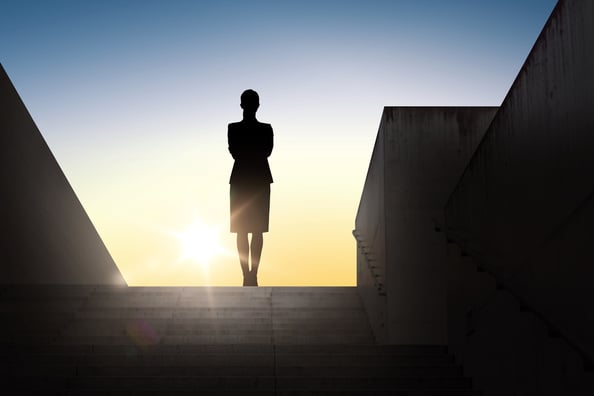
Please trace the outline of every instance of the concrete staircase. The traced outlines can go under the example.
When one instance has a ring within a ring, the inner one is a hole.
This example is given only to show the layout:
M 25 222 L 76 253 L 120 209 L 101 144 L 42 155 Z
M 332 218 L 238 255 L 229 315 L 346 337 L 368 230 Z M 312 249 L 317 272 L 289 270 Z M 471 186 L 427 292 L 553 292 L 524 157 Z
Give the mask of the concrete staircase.
M 319 395 L 324 394 L 479 395 L 443 346 L 376 345 L 357 291 L 355 287 L 299 288 L 269 287 L 251 288 L 229 287 L 207 288 L 72 286 L 2 286 L 0 290 L 0 324 L 1 384 L 6 390 L 9 386 L 20 393 L 116 395 L 127 394 L 206 394 Z

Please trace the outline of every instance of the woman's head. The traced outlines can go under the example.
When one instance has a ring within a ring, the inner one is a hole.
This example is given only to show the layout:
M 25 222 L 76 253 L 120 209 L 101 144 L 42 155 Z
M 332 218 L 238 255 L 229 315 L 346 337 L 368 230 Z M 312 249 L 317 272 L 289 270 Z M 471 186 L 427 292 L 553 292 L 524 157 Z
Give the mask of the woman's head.
M 240 105 L 242 109 L 246 111 L 255 113 L 259 106 L 259 96 L 257 92 L 253 90 L 249 89 L 241 93 L 241 101 Z

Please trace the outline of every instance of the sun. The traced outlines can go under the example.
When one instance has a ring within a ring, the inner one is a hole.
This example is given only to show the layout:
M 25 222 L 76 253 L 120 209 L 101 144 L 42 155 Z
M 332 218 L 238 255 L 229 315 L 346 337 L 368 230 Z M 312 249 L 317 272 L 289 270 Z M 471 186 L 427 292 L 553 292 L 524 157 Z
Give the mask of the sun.
M 186 228 L 180 231 L 176 231 L 172 232 L 178 241 L 181 248 L 180 261 L 191 261 L 200 263 L 203 266 L 207 266 L 215 256 L 226 253 L 220 242 L 220 228 L 206 224 L 197 217 Z

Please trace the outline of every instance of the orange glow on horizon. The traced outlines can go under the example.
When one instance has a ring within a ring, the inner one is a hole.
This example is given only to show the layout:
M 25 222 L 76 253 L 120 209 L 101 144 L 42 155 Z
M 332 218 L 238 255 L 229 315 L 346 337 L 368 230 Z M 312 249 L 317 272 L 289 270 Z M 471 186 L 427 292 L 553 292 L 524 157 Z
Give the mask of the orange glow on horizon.
M 67 175 L 83 205 L 122 274 L 130 286 L 237 286 L 243 283 L 236 247 L 236 235 L 229 232 L 229 176 L 233 161 L 227 150 L 225 128 L 221 127 L 218 140 L 212 141 L 201 136 L 201 132 L 179 133 L 178 137 L 164 141 L 155 139 L 136 151 L 109 151 L 109 166 L 93 168 L 93 178 L 77 169 Z M 264 234 L 264 243 L 258 278 L 260 286 L 351 286 L 356 284 L 356 253 L 355 242 L 351 233 L 374 139 L 354 139 L 355 132 L 343 130 L 345 137 L 337 148 L 335 140 L 315 137 L 315 130 L 304 136 L 299 127 L 274 121 L 275 147 L 269 159 L 274 181 L 271 187 L 270 231 Z M 86 160 L 105 161 L 99 149 L 97 159 Z

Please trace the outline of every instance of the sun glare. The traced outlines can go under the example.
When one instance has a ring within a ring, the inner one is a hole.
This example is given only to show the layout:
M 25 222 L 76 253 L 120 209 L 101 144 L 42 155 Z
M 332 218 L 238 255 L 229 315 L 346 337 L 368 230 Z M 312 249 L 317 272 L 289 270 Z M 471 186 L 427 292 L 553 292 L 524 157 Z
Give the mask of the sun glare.
M 221 245 L 219 237 L 220 233 L 220 227 L 216 227 L 205 224 L 199 218 L 195 218 L 193 222 L 188 227 L 181 231 L 173 233 L 180 244 L 181 250 L 180 261 L 192 261 L 200 263 L 203 267 L 208 265 L 213 257 L 227 252 Z

